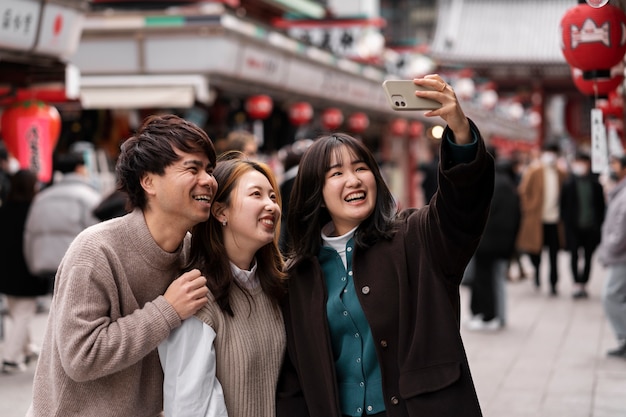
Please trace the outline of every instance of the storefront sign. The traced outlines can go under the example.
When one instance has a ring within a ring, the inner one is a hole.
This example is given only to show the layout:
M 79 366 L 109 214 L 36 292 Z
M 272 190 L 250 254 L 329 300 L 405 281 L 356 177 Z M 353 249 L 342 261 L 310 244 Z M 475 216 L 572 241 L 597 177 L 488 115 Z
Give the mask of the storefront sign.
M 0 47 L 19 50 L 29 50 L 34 44 L 37 33 L 37 28 L 40 12 L 40 2 L 25 0 L 3 0 L 0 4 Z
M 0 47 L 22 51 L 31 51 L 36 54 L 43 54 L 65 58 L 74 53 L 80 40 L 84 15 L 80 10 L 66 7 L 57 4 L 27 0 L 1 0 L 0 5 Z
M 80 41 L 84 18 L 83 13 L 78 10 L 65 7 L 56 4 L 46 3 L 44 8 L 39 37 L 35 51 L 37 53 L 56 56 L 66 58 L 73 54 L 76 50 Z

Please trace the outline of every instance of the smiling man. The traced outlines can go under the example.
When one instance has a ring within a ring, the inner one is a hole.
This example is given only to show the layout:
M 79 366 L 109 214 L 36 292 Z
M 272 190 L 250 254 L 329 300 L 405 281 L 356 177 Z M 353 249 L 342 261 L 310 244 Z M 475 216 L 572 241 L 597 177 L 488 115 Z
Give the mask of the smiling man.
M 117 165 L 118 188 L 128 194 L 132 213 L 86 228 L 73 242 L 65 255 L 57 272 L 54 295 L 42 350 L 34 380 L 32 405 L 26 416 L 119 416 L 152 417 L 162 414 L 162 392 L 163 376 L 156 348 L 177 327 L 207 302 L 206 280 L 197 269 L 180 274 L 188 252 L 188 232 L 195 225 L 208 219 L 217 184 L 212 174 L 216 159 L 214 147 L 206 133 L 195 125 L 174 115 L 149 117 L 134 135 L 123 143 Z

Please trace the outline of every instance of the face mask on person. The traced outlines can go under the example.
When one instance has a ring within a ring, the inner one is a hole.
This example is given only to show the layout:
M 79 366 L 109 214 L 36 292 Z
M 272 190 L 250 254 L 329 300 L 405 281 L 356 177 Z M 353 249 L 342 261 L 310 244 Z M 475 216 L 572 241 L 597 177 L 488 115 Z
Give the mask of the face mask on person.
M 582 163 L 573 163 L 571 169 L 573 174 L 580 177 L 582 176 L 586 176 L 588 174 L 588 170 L 586 165 Z
M 556 162 L 557 159 L 555 154 L 550 152 L 545 152 L 547 153 L 543 153 L 541 157 L 541 161 L 544 165 L 549 166 L 553 166 L 557 163 Z

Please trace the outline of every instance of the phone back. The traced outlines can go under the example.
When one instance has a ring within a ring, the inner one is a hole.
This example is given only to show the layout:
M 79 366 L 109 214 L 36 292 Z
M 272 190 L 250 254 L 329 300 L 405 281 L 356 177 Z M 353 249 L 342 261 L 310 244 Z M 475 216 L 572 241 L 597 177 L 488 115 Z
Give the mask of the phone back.
M 423 90 L 427 90 L 427 88 L 415 85 L 412 80 L 385 80 L 382 85 L 386 93 L 386 96 L 392 109 L 400 111 L 405 110 L 432 110 L 440 108 L 442 104 L 437 101 L 423 98 L 415 96 L 415 91 L 419 89 Z

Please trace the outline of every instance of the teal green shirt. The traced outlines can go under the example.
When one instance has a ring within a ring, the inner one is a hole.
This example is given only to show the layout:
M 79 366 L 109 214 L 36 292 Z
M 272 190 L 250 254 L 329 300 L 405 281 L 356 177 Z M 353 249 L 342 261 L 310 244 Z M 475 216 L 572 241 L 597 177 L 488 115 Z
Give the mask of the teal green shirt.
M 322 267 L 328 291 L 327 314 L 337 377 L 340 402 L 342 414 L 350 416 L 359 416 L 378 413 L 385 410 L 382 389 L 381 373 L 370 328 L 357 296 L 352 277 L 352 256 L 355 243 L 350 239 L 345 248 L 347 268 L 345 267 L 340 255 L 336 250 L 330 247 L 322 247 L 318 258 Z

